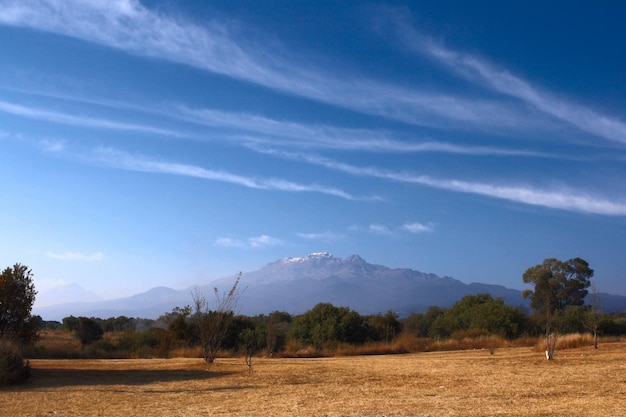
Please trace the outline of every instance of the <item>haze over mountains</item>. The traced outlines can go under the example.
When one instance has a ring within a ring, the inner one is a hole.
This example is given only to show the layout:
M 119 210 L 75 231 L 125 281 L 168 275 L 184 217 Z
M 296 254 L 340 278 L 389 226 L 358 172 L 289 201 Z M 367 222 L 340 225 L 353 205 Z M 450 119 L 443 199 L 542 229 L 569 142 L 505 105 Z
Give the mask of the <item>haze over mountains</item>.
M 242 294 L 239 303 L 239 313 L 247 315 L 266 314 L 277 310 L 297 314 L 305 312 L 320 302 L 330 302 L 337 306 L 346 306 L 363 314 L 374 314 L 391 310 L 403 317 L 413 312 L 422 312 L 431 306 L 448 307 L 467 294 L 488 293 L 495 297 L 502 297 L 507 304 L 528 308 L 528 302 L 522 299 L 520 291 L 501 286 L 477 283 L 466 284 L 453 278 L 401 268 L 392 269 L 384 266 L 370 264 L 356 254 L 343 259 L 326 252 L 318 252 L 299 258 L 284 258 L 269 264 L 257 271 L 243 273 L 241 281 Z M 114 300 L 65 303 L 37 307 L 32 310 L 46 320 L 59 320 L 70 315 L 106 318 L 123 315 L 130 317 L 155 318 L 177 307 L 192 305 L 192 292 L 196 287 L 179 290 L 163 287 L 158 287 L 133 296 Z M 235 280 L 234 276 L 220 279 L 196 288 L 205 295 L 211 307 L 214 300 L 213 289 L 217 287 L 220 293 L 229 291 Z M 606 311 L 626 310 L 626 297 L 602 294 L 602 300 Z

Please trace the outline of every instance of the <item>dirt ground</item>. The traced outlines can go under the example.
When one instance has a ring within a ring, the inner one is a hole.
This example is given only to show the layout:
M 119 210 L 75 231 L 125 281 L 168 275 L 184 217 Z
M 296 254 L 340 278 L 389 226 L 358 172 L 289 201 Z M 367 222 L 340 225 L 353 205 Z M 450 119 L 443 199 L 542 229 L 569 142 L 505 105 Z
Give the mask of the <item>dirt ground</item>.
M 216 364 L 208 365 L 200 359 L 96 360 L 32 360 L 32 380 L 24 385 L 8 387 L 0 391 L 0 417 L 35 417 L 104 416 L 108 417 L 161 416 L 565 416 L 626 416 L 626 343 L 602 344 L 599 350 L 585 348 L 557 351 L 555 361 L 547 362 L 542 354 L 527 348 L 498 349 L 493 356 L 486 350 L 310 359 L 254 359 L 252 374 L 248 372 L 244 359 L 218 359 Z

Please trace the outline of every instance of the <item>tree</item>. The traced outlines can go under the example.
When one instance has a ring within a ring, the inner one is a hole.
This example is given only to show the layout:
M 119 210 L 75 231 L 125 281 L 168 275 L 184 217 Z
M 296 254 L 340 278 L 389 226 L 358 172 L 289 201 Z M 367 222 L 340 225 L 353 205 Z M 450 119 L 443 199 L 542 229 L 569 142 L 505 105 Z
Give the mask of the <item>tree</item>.
M 347 307 L 336 307 L 330 303 L 320 303 L 302 315 L 295 318 L 290 333 L 290 337 L 299 341 L 304 344 L 313 346 L 318 349 L 325 347 L 329 343 L 333 343 L 340 342 L 354 344 L 359 344 L 364 342 L 372 332 L 368 322 L 356 312 L 351 310 Z
M 62 326 L 63 330 L 70 331 L 74 331 L 74 332 L 78 329 L 79 325 L 79 317 L 69 316 L 62 319 Z
M 185 307 L 175 307 L 171 313 L 166 314 L 167 330 L 173 334 L 175 339 L 189 344 L 193 338 L 192 329 L 188 321 L 189 318 L 192 312 L 190 305 Z
M 594 349 L 598 349 L 598 330 L 602 322 L 603 317 L 602 310 L 602 303 L 599 294 L 595 285 L 592 285 L 591 305 L 590 305 L 585 322 L 586 326 L 592 331 L 594 340 Z
M 103 338 L 103 330 L 99 323 L 95 320 L 90 318 L 83 317 L 79 317 L 78 326 L 75 331 L 77 336 L 80 341 L 84 350 L 84 346 L 92 343 L 99 340 Z
M 252 360 L 253 356 L 260 348 L 263 344 L 263 340 L 266 336 L 261 328 L 255 327 L 257 328 L 246 328 L 241 331 L 239 335 L 240 344 L 240 348 L 244 351 L 246 364 L 248 368 L 248 372 L 251 373 L 252 371 Z
M 241 273 L 239 273 L 230 291 L 221 295 L 215 287 L 214 292 L 216 299 L 216 310 L 212 311 L 208 308 L 208 304 L 205 297 L 201 294 L 197 288 L 192 294 L 195 318 L 204 358 L 207 363 L 213 363 L 224 339 L 227 335 L 234 316 L 234 311 L 237 306 L 241 293 L 238 287 L 241 277 Z
M 494 298 L 489 294 L 466 295 L 437 317 L 433 322 L 430 330 L 432 335 L 439 338 L 446 338 L 451 336 L 454 332 L 472 330 L 481 330 L 491 334 L 498 334 L 510 338 L 518 337 L 525 328 L 526 317 L 520 309 L 505 304 L 502 298 Z
M 437 318 L 443 314 L 444 314 L 445 310 L 436 306 L 432 306 L 424 313 L 413 313 L 406 318 L 403 322 L 404 331 L 419 337 L 427 337 L 432 336 L 432 327 Z
M 17 263 L 11 268 L 6 268 L 0 276 L 0 338 L 9 339 L 22 345 L 28 345 L 34 342 L 37 336 L 37 320 L 31 316 L 32 307 L 35 300 L 36 293 L 33 281 L 33 275 L 31 270 L 27 266 Z
M 526 290 L 521 294 L 525 298 L 531 298 L 531 308 L 543 317 L 545 324 L 546 346 L 546 358 L 552 361 L 559 333 L 559 321 L 566 306 L 583 306 L 585 297 L 588 293 L 587 289 L 590 285 L 590 280 L 594 272 L 586 261 L 580 258 L 574 258 L 564 262 L 553 258 L 548 258 L 542 263 L 527 269 L 523 275 L 523 282 L 534 286 L 534 290 Z
M 292 320 L 291 314 L 285 312 L 273 311 L 267 318 L 265 322 L 266 347 L 268 355 L 271 358 L 275 352 L 281 349 L 285 344 L 289 326 Z
M 398 315 L 390 309 L 384 316 L 380 313 L 369 318 L 369 322 L 372 327 L 377 339 L 386 343 L 390 343 L 401 331 L 401 324 L 398 320 Z

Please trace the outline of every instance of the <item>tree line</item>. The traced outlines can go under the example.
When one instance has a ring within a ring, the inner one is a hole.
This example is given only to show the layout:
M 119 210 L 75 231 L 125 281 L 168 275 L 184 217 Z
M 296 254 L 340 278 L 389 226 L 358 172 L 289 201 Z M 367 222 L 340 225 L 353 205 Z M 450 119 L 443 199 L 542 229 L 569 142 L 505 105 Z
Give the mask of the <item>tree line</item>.
M 339 307 L 329 303 L 320 303 L 300 316 L 279 311 L 254 316 L 236 315 L 231 311 L 224 312 L 222 333 L 212 332 L 222 337 L 211 341 L 203 340 L 202 329 L 217 318 L 218 311 L 210 310 L 199 317 L 192 307 L 176 308 L 154 320 L 122 317 L 104 319 L 67 316 L 61 323 L 45 321 L 44 325 L 73 332 L 85 347 L 103 340 L 105 333 L 118 333 L 115 346 L 108 342 L 102 342 L 97 346 L 106 351 L 122 351 L 133 356 L 167 356 L 175 349 L 202 347 L 207 343 L 213 343 L 202 356 L 210 363 L 220 350 L 238 354 L 263 353 L 270 357 L 281 354 L 291 345 L 306 348 L 331 350 L 342 345 L 358 346 L 372 343 L 389 344 L 402 335 L 408 335 L 423 339 L 443 340 L 494 336 L 511 341 L 523 337 L 535 337 L 545 335 L 545 317 L 539 312 L 526 313 L 521 308 L 508 305 L 500 298 L 495 298 L 488 294 L 466 295 L 448 308 L 433 306 L 423 313 L 414 313 L 402 319 L 392 311 L 371 315 L 362 315 L 347 307 Z M 560 334 L 596 332 L 599 336 L 626 336 L 626 313 L 601 313 L 597 322 L 591 306 L 568 305 L 559 314 L 558 324 Z
M 528 313 L 488 294 L 467 295 L 448 308 L 430 307 L 425 313 L 414 313 L 401 320 L 393 311 L 366 317 L 347 307 L 338 307 L 328 303 L 319 303 L 304 314 L 293 316 L 285 312 L 274 312 L 267 316 L 245 317 L 234 313 L 240 297 L 240 273 L 229 292 L 221 294 L 215 289 L 216 308 L 211 310 L 205 297 L 196 291 L 193 295 L 193 307 L 178 308 L 160 317 L 147 331 L 153 337 L 142 338 L 153 347 L 158 345 L 163 353 L 176 346 L 200 346 L 207 362 L 213 362 L 219 350 L 244 351 L 247 357 L 260 350 L 266 350 L 269 357 L 284 349 L 288 343 L 320 350 L 343 344 L 360 345 L 371 343 L 389 343 L 401 334 L 408 334 L 420 338 L 444 339 L 466 337 L 495 336 L 510 340 L 526 336 L 545 335 L 547 359 L 552 359 L 558 335 L 569 333 L 593 333 L 597 347 L 597 336 L 626 335 L 626 321 L 623 314 L 603 314 L 595 289 L 589 306 L 584 304 L 594 272 L 582 258 L 575 258 L 565 261 L 549 258 L 527 270 L 522 277 L 523 282 L 533 286 L 533 290 L 527 290 L 521 295 L 531 300 L 532 312 Z M 102 330 L 121 329 L 130 324 L 131 320 L 111 318 L 100 322 Z M 83 319 L 79 319 L 77 333 L 80 337 Z M 64 328 L 70 321 L 77 323 L 76 319 L 64 319 Z M 98 337 L 103 333 L 93 330 Z
M 319 303 L 303 314 L 293 316 L 286 312 L 275 311 L 267 315 L 247 316 L 236 314 L 240 295 L 240 273 L 231 289 L 223 294 L 214 289 L 215 307 L 211 310 L 209 301 L 197 291 L 191 295 L 193 305 L 176 308 L 154 320 L 120 316 L 106 319 L 68 316 L 60 322 L 48 322 L 30 314 L 36 293 L 31 269 L 20 264 L 5 269 L 0 276 L 0 384 L 27 379 L 29 372 L 28 362 L 22 359 L 22 352 L 33 345 L 41 328 L 63 329 L 76 335 L 83 350 L 88 346 L 94 346 L 111 356 L 120 355 L 120 350 L 131 356 L 168 356 L 174 349 L 199 348 L 206 362 L 213 362 L 219 351 L 228 351 L 245 355 L 249 368 L 254 354 L 264 350 L 269 357 L 297 348 L 324 349 L 331 350 L 339 346 L 360 346 L 368 344 L 389 344 L 402 335 L 439 340 L 451 338 L 471 338 L 493 336 L 511 340 L 526 336 L 545 336 L 547 358 L 552 360 L 557 339 L 561 334 L 590 332 L 597 336 L 620 336 L 626 334 L 626 314 L 604 314 L 594 289 L 589 306 L 585 302 L 593 271 L 585 260 L 575 258 L 565 261 L 549 258 L 530 268 L 522 276 L 523 282 L 532 285 L 533 289 L 524 292 L 523 296 L 530 299 L 531 312 L 524 311 L 488 294 L 467 295 L 448 308 L 432 307 L 422 313 L 415 313 L 401 319 L 392 311 L 371 315 L 362 315 L 347 307 L 339 307 L 329 303 Z M 103 337 L 108 333 L 116 337 Z

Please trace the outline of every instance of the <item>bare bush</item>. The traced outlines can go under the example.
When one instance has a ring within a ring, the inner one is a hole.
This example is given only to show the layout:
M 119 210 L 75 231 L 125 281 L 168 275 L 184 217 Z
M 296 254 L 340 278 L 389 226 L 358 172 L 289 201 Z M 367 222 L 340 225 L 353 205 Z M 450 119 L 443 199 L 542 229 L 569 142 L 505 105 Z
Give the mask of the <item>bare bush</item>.
M 238 286 L 241 279 L 241 273 L 239 273 L 232 287 L 228 293 L 220 294 L 217 288 L 213 288 L 217 305 L 214 311 L 210 310 L 206 299 L 197 288 L 192 294 L 194 308 L 194 312 L 204 358 L 207 363 L 213 363 L 232 322 L 239 299 L 241 295 Z

